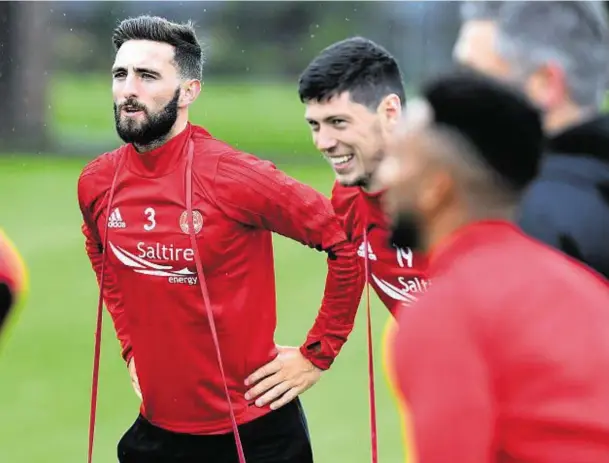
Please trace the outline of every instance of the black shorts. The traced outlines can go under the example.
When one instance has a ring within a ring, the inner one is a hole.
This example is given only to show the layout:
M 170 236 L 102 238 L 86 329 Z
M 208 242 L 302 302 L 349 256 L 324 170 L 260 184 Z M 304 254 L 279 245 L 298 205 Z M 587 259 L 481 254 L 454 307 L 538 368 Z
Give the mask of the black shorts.
M 233 432 L 219 435 L 201 435 L 179 434 L 156 427 L 140 415 L 131 428 L 127 431 L 118 444 L 118 457 L 120 463 L 239 463 Z M 297 399 L 283 407 L 253 421 L 239 426 L 239 430 L 247 463 L 312 463 L 313 459 L 307 424 L 299 399 Z

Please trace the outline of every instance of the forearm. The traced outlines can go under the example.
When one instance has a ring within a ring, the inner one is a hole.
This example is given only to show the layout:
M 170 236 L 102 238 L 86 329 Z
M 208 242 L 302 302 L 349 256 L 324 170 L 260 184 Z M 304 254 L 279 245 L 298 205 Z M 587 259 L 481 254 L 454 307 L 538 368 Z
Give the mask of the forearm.
M 303 355 L 319 368 L 328 369 L 342 348 L 353 328 L 364 285 L 364 268 L 356 254 L 356 250 L 353 244 L 348 242 L 343 242 L 334 246 L 329 250 L 327 279 L 322 304 L 313 326 L 309 332 L 305 341 L 300 349 Z

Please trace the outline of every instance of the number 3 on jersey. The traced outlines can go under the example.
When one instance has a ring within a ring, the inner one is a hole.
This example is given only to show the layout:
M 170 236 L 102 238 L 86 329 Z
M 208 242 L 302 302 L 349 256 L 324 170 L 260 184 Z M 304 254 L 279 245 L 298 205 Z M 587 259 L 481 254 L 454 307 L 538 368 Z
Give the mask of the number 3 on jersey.
M 145 209 L 144 213 L 149 222 L 144 225 L 144 229 L 147 231 L 150 231 L 154 229 L 156 225 L 155 216 L 155 211 L 153 208 L 149 207 Z

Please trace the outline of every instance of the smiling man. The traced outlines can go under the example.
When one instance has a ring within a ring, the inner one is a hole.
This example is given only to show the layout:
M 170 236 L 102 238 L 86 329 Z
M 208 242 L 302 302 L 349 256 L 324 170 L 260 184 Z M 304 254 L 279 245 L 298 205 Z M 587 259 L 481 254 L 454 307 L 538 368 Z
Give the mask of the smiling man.
M 385 306 L 394 315 L 402 303 L 408 304 L 416 300 L 417 294 L 426 291 L 428 283 L 424 275 L 425 259 L 406 243 L 401 247 L 391 244 L 388 222 L 381 208 L 382 189 L 374 181 L 374 175 L 385 154 L 386 141 L 400 118 L 406 99 L 400 69 L 394 57 L 384 48 L 370 40 L 360 37 L 354 37 L 336 43 L 323 50 L 305 69 L 299 80 L 299 97 L 306 106 L 305 117 L 311 129 L 314 144 L 335 172 L 336 179 L 332 192 L 332 203 L 343 224 L 348 237 L 357 248 L 359 257 L 368 259 L 370 283 Z
M 126 143 L 114 151 L 99 156 L 84 168 L 77 185 L 87 252 L 115 327 L 136 391 L 142 400 L 139 417 L 117 445 L 120 463 L 193 463 L 202 461 L 263 463 L 283 462 L 310 463 L 313 457 L 304 413 L 297 395 L 318 381 L 321 371 L 330 367 L 352 329 L 361 294 L 351 290 L 364 284 L 361 266 L 327 198 L 256 157 L 237 150 L 189 122 L 188 111 L 201 92 L 202 52 L 191 24 L 176 24 L 161 18 L 144 16 L 123 21 L 114 32 L 115 60 L 112 70 L 112 87 L 117 134 Z M 279 355 L 293 360 L 294 375 L 268 392 L 285 407 L 257 406 L 247 397 L 246 376 L 278 356 L 274 339 L 276 311 L 272 231 L 328 254 L 328 272 L 323 301 L 314 325 L 301 347 L 281 351 Z
M 367 280 L 394 318 L 399 309 L 417 300 L 417 296 L 427 290 L 429 283 L 425 276 L 425 256 L 414 252 L 412 246 L 405 242 L 400 246 L 391 243 L 389 222 L 381 207 L 383 191 L 374 181 L 374 174 L 384 157 L 386 141 L 399 119 L 406 100 L 401 73 L 395 59 L 381 46 L 363 37 L 354 37 L 336 43 L 323 50 L 304 70 L 299 81 L 299 97 L 306 106 L 305 117 L 311 129 L 314 144 L 328 162 L 336 175 L 331 201 L 349 240 L 358 249 L 357 254 L 368 268 Z M 250 394 L 264 404 L 274 397 L 263 393 L 288 381 L 295 381 L 288 372 L 296 370 L 297 359 L 286 359 L 281 362 L 274 361 L 256 371 L 251 378 L 256 381 L 264 377 L 269 377 L 250 390 Z M 360 296 L 363 288 L 353 286 L 349 291 Z M 391 328 L 391 317 L 386 332 Z

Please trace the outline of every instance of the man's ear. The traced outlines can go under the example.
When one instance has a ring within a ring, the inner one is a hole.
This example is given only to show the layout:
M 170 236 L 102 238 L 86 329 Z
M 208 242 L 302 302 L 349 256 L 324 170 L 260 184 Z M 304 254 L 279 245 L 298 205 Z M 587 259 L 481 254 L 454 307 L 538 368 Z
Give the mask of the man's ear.
M 389 136 L 395 129 L 402 118 L 402 108 L 400 98 L 395 94 L 391 94 L 384 97 L 377 108 L 377 115 L 379 118 L 382 132 L 385 137 Z
M 193 79 L 186 81 L 182 84 L 181 89 L 179 101 L 179 107 L 186 107 L 193 103 L 198 97 L 201 91 L 202 84 L 200 80 Z
M 377 109 L 377 112 L 386 123 L 393 126 L 401 119 L 402 115 L 402 107 L 401 103 L 400 98 L 397 94 L 392 93 L 383 98 Z
M 554 63 L 548 63 L 536 71 L 529 79 L 526 85 L 528 93 L 533 101 L 544 110 L 552 109 L 562 103 L 565 99 L 568 92 L 566 82 L 566 78 L 564 70 L 558 65 Z

